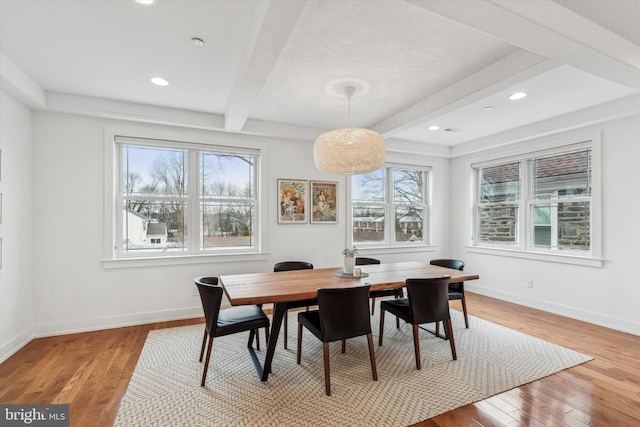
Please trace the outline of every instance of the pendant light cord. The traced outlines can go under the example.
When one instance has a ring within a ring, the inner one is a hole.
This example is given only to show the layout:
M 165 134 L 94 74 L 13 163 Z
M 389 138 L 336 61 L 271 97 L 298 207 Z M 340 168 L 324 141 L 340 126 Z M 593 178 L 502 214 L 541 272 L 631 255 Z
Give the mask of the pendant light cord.
M 345 96 L 347 97 L 348 101 L 348 127 L 351 127 L 351 99 L 355 92 L 355 87 L 351 86 L 347 86 L 344 90 L 345 90 Z

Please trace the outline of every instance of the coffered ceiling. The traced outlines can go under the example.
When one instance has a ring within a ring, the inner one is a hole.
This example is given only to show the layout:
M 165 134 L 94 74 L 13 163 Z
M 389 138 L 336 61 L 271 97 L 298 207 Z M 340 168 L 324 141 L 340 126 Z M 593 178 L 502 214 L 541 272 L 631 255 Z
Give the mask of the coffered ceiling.
M 19 0 L 0 0 L 1 88 L 34 108 L 161 122 L 186 110 L 197 114 L 199 128 L 290 137 L 312 141 L 324 130 L 349 125 L 348 103 L 342 95 L 344 85 L 355 85 L 356 95 L 351 102 L 350 125 L 374 128 L 390 140 L 448 146 L 465 143 L 557 116 L 640 93 L 640 0 L 366 0 L 209 0 L 159 0 L 147 7 L 130 0 Z M 153 76 L 165 77 L 170 85 L 159 88 L 148 81 Z M 507 97 L 517 91 L 527 92 L 527 98 L 512 102 Z M 204 46 L 192 45 L 193 37 L 204 40 Z M 427 130 L 433 124 L 441 127 L 436 131 Z

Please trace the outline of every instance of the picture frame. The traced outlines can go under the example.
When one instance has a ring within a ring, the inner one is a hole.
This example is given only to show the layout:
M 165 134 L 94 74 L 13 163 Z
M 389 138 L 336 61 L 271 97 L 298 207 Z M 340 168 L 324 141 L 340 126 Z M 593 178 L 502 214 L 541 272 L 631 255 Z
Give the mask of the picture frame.
M 308 183 L 306 180 L 284 179 L 277 179 L 278 199 L 278 224 L 299 224 L 308 222 L 307 206 L 308 190 Z
M 310 213 L 310 222 L 313 224 L 334 224 L 338 223 L 338 182 L 316 181 L 311 181 L 310 185 L 311 189 L 309 200 L 311 204 Z

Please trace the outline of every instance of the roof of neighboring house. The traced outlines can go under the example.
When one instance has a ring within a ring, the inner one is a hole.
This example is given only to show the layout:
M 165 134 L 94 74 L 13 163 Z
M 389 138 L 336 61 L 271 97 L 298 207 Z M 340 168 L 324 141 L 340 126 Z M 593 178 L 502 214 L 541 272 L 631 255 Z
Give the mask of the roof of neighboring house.
M 167 227 L 165 223 L 148 223 L 147 235 L 166 235 L 167 233 Z
M 132 209 L 126 209 L 128 213 L 129 213 L 142 219 L 147 220 L 149 219 L 146 216 L 139 212 L 131 210 Z
M 536 177 L 539 178 L 585 173 L 589 170 L 590 151 L 584 150 L 577 152 L 538 159 L 535 163 L 535 169 Z
M 535 170 L 536 178 L 554 177 L 574 174 L 585 173 L 589 170 L 589 164 L 591 156 L 590 150 L 584 150 L 576 152 L 557 155 L 549 157 L 540 158 L 535 160 Z M 508 164 L 483 168 L 482 173 L 483 183 L 488 183 L 492 184 L 515 181 L 519 180 L 519 162 L 515 162 Z

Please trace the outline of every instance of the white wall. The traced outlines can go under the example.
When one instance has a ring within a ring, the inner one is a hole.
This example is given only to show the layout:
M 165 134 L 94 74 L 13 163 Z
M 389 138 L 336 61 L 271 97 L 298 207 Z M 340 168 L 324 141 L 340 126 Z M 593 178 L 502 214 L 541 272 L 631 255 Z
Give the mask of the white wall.
M 257 261 L 104 269 L 104 144 L 106 128 L 128 128 L 162 132 L 180 132 L 187 140 L 213 136 L 214 132 L 46 112 L 32 113 L 2 94 L 2 135 L 0 142 L 3 152 L 2 191 L 16 200 L 6 199 L 2 235 L 17 242 L 13 258 L 0 274 L 1 304 L 0 344 L 2 361 L 33 336 L 55 334 L 198 316 L 202 313 L 198 297 L 193 295 L 193 277 L 271 270 L 275 262 L 294 259 L 309 260 L 319 267 L 338 266 L 346 240 L 346 178 L 319 173 L 312 162 L 312 142 L 258 138 L 267 149 L 267 255 Z M 451 160 L 423 154 L 389 153 L 388 161 L 425 164 L 433 167 L 434 246 L 419 252 L 397 252 L 373 251 L 361 254 L 375 256 L 389 262 L 455 256 L 467 261 L 467 270 L 479 273 L 481 280 L 467 283 L 468 288 L 492 296 L 640 334 L 640 251 L 636 248 L 640 237 L 638 214 L 640 210 L 640 168 L 638 116 L 583 130 L 590 131 L 602 129 L 603 153 L 603 250 L 606 261 L 602 269 L 484 255 L 465 251 L 466 238 L 463 225 L 466 220 L 465 172 L 472 155 Z M 341 207 L 338 225 L 278 225 L 276 220 L 277 202 L 275 183 L 278 178 L 339 181 Z M 524 288 L 525 279 L 534 279 L 534 289 Z M 247 137 L 229 135 L 230 145 Z M 15 175 L 15 185 L 5 180 Z M 10 219 L 16 228 L 7 229 Z
M 36 266 L 33 254 L 32 205 L 32 118 L 29 110 L 3 91 L 0 91 L 0 137 L 1 163 L 0 192 L 2 196 L 2 209 L 0 231 L 2 242 L 2 267 L 0 271 L 0 363 L 16 349 L 27 343 L 33 336 L 35 329 L 33 294 Z
M 346 177 L 323 174 L 315 168 L 312 158 L 312 142 L 261 139 L 268 152 L 266 160 L 268 205 L 265 223 L 267 230 L 267 254 L 263 260 L 250 262 L 232 262 L 170 266 L 104 269 L 103 263 L 103 241 L 104 183 L 103 160 L 105 128 L 144 129 L 155 132 L 179 132 L 186 140 L 214 136 L 213 132 L 181 128 L 142 124 L 64 114 L 40 112 L 34 114 L 34 232 L 36 236 L 47 236 L 35 244 L 36 273 L 36 317 L 37 333 L 41 335 L 119 326 L 129 324 L 198 316 L 202 313 L 199 298 L 193 295 L 193 278 L 202 275 L 218 275 L 272 270 L 274 262 L 288 260 L 308 260 L 318 267 L 340 266 L 341 252 L 346 243 Z M 278 178 L 338 181 L 340 202 L 339 223 L 330 225 L 305 224 L 301 225 L 277 224 L 277 196 L 276 183 Z M 446 242 L 448 194 L 448 159 L 431 159 L 418 155 L 390 154 L 389 160 L 417 162 L 432 165 L 436 176 L 434 193 L 438 226 L 435 236 L 438 242 Z M 377 250 L 374 255 L 386 261 L 405 260 L 424 260 L 430 257 L 426 251 L 392 254 Z M 229 144 L 236 144 L 243 136 L 228 135 Z
M 602 131 L 602 207 L 603 267 L 590 267 L 483 254 L 470 252 L 466 246 L 470 240 L 463 227 L 452 229 L 452 251 L 466 262 L 465 270 L 477 272 L 480 276 L 480 280 L 467 283 L 467 288 L 473 291 L 520 304 L 537 308 L 640 335 L 640 116 L 636 115 L 629 118 L 581 128 L 544 137 L 548 139 L 597 131 Z M 456 158 L 451 162 L 452 223 L 463 224 L 469 221 L 467 213 L 468 197 L 465 193 L 465 180 L 471 161 L 486 152 Z M 527 279 L 533 279 L 534 287 L 528 289 L 525 285 Z M 466 206 L 455 210 L 453 206 Z

